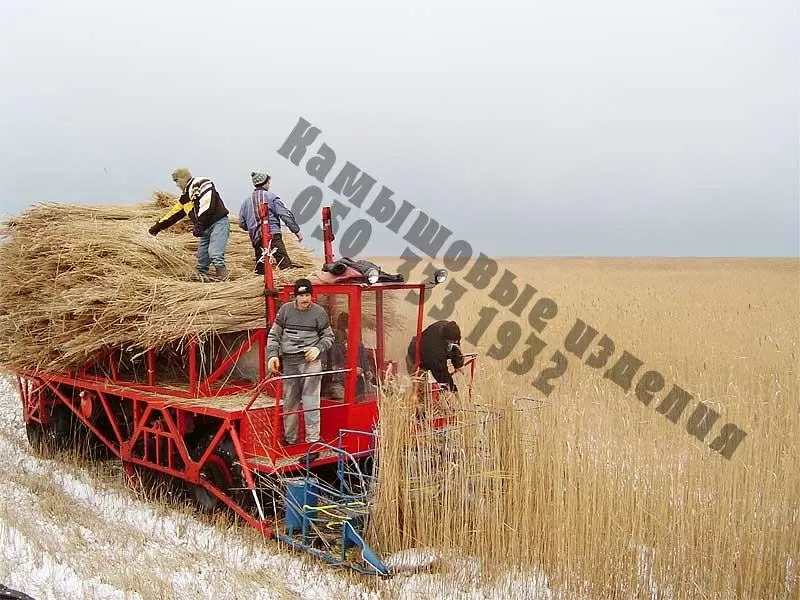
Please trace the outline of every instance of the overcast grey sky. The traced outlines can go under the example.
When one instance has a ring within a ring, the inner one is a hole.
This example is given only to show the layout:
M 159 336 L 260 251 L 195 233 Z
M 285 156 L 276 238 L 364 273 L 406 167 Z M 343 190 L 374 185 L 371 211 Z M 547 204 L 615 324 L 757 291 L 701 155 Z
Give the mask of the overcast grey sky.
M 800 254 L 798 26 L 796 2 L 788 0 L 548 1 L 475 3 L 310 1 L 289 3 L 196 0 L 147 2 L 2 0 L 0 21 L 0 171 L 5 216 L 40 201 L 89 203 L 142 201 L 156 188 L 173 190 L 170 172 L 179 165 L 214 179 L 232 213 L 250 189 L 249 171 L 265 169 L 273 175 L 273 189 L 291 205 L 299 191 L 316 181 L 276 152 L 301 116 L 323 131 L 319 138 L 337 151 L 337 169 L 350 161 L 488 255 L 601 255 L 796 256 Z M 367 253 L 396 254 L 406 245 L 398 236 L 377 225 Z M 327 189 L 326 202 L 337 197 Z

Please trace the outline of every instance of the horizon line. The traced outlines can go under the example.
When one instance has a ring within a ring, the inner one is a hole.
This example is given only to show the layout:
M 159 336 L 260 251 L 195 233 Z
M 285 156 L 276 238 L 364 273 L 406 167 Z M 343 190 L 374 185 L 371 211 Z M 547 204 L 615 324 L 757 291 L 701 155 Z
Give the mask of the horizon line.
M 756 259 L 771 260 L 800 260 L 800 255 L 774 255 L 764 256 L 742 255 L 715 256 L 681 255 L 499 255 L 488 257 L 494 260 L 513 259 L 563 259 L 666 259 L 683 260 L 687 259 L 706 260 L 752 260 Z M 400 256 L 381 254 L 369 254 L 365 253 L 362 255 L 374 258 L 401 258 Z M 430 260 L 444 260 L 444 256 L 437 256 L 432 258 L 425 256 Z M 469 259 L 474 261 L 474 256 Z

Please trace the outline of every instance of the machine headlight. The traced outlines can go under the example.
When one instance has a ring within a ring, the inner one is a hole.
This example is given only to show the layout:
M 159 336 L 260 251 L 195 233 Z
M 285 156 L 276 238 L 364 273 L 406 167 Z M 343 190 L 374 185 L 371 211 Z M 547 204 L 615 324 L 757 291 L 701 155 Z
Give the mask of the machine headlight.
M 434 280 L 436 284 L 440 284 L 446 281 L 448 277 L 448 272 L 444 269 L 438 269 L 434 274 Z
M 379 278 L 379 271 L 374 268 L 367 269 L 366 278 L 370 285 L 378 282 Z

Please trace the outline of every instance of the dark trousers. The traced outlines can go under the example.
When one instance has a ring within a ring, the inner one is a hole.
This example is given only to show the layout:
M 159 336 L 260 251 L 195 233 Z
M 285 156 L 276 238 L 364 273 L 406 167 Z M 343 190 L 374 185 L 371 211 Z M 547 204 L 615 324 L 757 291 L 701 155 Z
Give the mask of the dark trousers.
M 273 256 L 279 269 L 285 269 L 294 267 L 287 253 L 282 237 L 282 233 L 276 233 L 271 235 L 271 244 L 273 252 Z M 255 272 L 260 275 L 264 275 L 264 260 L 259 261 L 262 257 L 263 246 L 260 238 L 254 245 L 254 251 L 256 262 Z

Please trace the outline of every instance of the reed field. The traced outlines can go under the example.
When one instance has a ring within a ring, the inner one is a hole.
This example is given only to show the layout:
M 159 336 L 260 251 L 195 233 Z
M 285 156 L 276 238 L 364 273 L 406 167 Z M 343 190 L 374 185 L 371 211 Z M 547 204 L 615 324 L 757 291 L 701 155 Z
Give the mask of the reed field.
M 411 429 L 416 407 L 400 398 L 388 398 L 382 406 L 378 495 L 370 533 L 373 543 L 386 553 L 408 548 L 438 548 L 453 560 L 473 560 L 450 577 L 496 579 L 512 573 L 541 577 L 558 598 L 709 598 L 800 599 L 800 387 L 798 380 L 800 321 L 800 263 L 795 259 L 529 259 L 500 260 L 496 282 L 505 268 L 514 273 L 520 291 L 527 282 L 538 291 L 519 318 L 490 298 L 493 284 L 480 291 L 463 280 L 468 269 L 450 276 L 468 289 L 450 317 L 461 324 L 463 350 L 480 353 L 472 402 L 466 398 L 467 376 L 457 375 L 461 399 L 447 399 L 460 423 L 446 434 Z M 520 358 L 532 328 L 527 314 L 540 297 L 551 297 L 558 311 L 536 335 L 546 343 L 527 374 L 513 374 L 508 368 Z M 599 332 L 581 358 L 565 350 L 565 340 L 578 318 Z M 566 360 L 548 395 L 533 385 L 558 350 Z M 651 369 L 663 377 L 663 388 L 646 404 L 637 395 L 637 383 Z M 627 391 L 622 369 L 603 377 L 625 351 L 642 362 Z M 475 346 L 466 341 L 486 306 L 502 309 Z M 615 350 L 601 368 L 586 363 L 605 334 Z M 521 341 L 500 360 L 508 332 L 507 319 L 522 324 Z M 684 410 L 661 404 L 674 384 L 683 390 Z M 441 305 L 446 289 L 432 290 L 429 303 Z M 400 264 L 390 259 L 374 259 L 387 271 Z

